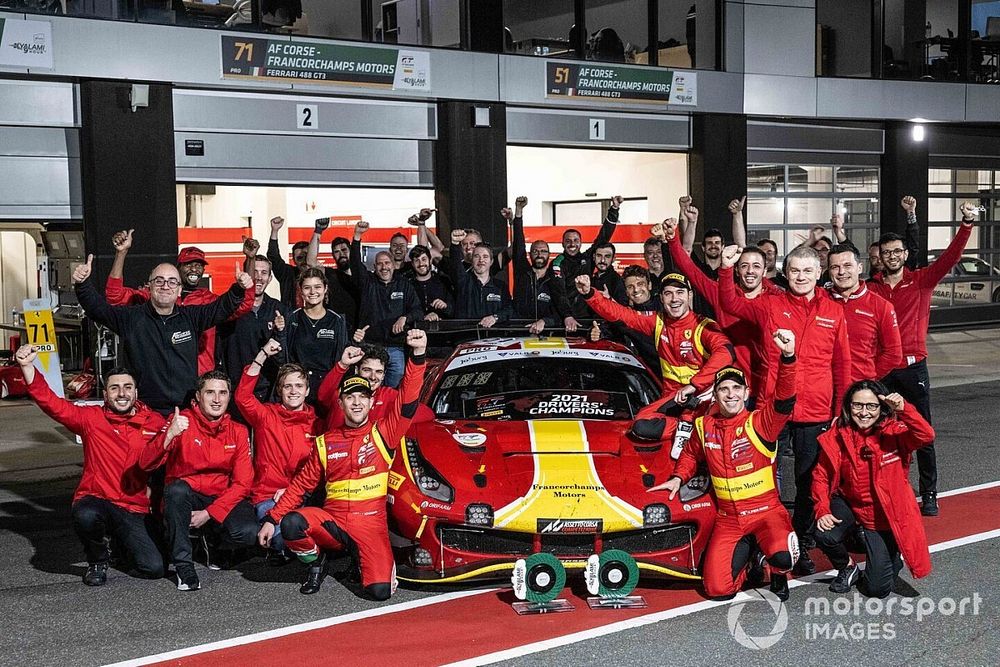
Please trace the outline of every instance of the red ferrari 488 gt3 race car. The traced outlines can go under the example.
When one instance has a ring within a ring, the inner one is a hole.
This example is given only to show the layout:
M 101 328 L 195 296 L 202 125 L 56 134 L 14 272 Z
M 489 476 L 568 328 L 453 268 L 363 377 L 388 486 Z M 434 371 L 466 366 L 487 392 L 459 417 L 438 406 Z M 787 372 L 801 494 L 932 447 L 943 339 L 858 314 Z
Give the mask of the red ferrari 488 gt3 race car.
M 669 445 L 650 447 L 629 439 L 627 429 L 638 410 L 660 396 L 659 380 L 633 353 L 615 343 L 559 338 L 507 338 L 463 343 L 428 378 L 423 397 L 438 418 L 411 426 L 389 476 L 392 527 L 401 580 L 439 583 L 509 577 L 517 561 L 535 554 L 552 554 L 567 569 L 584 569 L 591 556 L 612 550 L 629 553 L 643 573 L 697 580 L 698 568 L 716 513 L 704 477 L 695 477 L 671 502 L 667 492 L 648 492 L 647 488 L 665 480 L 673 468 Z

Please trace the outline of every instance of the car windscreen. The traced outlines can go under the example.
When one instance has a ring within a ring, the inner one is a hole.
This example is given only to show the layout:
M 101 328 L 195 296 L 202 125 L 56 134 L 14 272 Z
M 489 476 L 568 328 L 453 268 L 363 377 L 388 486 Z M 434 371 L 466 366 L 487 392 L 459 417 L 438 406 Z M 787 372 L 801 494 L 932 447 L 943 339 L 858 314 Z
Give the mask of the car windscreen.
M 445 372 L 429 404 L 439 418 L 462 419 L 468 418 L 500 420 L 549 419 L 577 419 L 630 420 L 640 408 L 659 398 L 659 388 L 646 369 L 627 365 L 583 358 L 565 359 L 529 357 L 462 366 Z

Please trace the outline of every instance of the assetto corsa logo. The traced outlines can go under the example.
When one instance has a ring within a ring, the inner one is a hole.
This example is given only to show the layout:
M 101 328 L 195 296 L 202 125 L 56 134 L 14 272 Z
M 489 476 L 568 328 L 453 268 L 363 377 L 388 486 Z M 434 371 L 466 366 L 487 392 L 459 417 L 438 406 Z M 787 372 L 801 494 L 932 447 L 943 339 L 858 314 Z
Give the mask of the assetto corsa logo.
M 775 644 L 783 637 L 788 625 L 788 615 L 785 606 L 777 596 L 765 589 L 756 589 L 746 592 L 752 596 L 759 596 L 733 603 L 730 607 L 727 616 L 728 629 L 732 637 L 741 645 L 752 650 L 760 650 L 769 648 Z M 750 636 L 744 629 L 740 621 L 740 617 L 746 606 L 753 604 L 759 609 L 762 603 L 767 604 L 771 609 L 775 617 L 774 624 L 770 632 L 762 636 Z

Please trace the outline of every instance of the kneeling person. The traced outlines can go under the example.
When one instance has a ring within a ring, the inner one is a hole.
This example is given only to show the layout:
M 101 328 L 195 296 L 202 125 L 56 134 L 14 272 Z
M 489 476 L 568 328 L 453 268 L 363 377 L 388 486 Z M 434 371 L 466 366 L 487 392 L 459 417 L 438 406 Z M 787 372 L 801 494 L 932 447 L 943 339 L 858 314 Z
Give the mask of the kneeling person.
M 325 576 L 326 551 L 347 550 L 360 561 L 361 577 L 364 593 L 377 600 L 387 600 L 396 588 L 395 566 L 389 540 L 386 509 L 389 471 L 399 442 L 416 412 L 424 373 L 427 334 L 414 328 L 407 332 L 407 344 L 412 350 L 398 393 L 383 416 L 372 423 L 369 419 L 372 405 L 371 383 L 361 376 L 349 375 L 341 382 L 339 402 L 344 414 L 344 423 L 316 439 L 316 453 L 296 474 L 284 495 L 264 519 L 258 538 L 263 547 L 270 544 L 278 524 L 287 547 L 310 565 L 309 578 L 299 591 L 308 595 L 318 591 Z M 299 507 L 303 496 L 313 489 L 322 480 L 326 485 L 326 500 L 323 508 Z
M 669 490 L 671 500 L 683 484 L 693 476 L 701 462 L 706 462 L 711 479 L 718 511 L 714 529 L 706 551 L 704 585 L 709 597 L 728 597 L 738 592 L 747 576 L 747 566 L 762 567 L 760 557 L 752 558 L 754 542 L 771 568 L 771 591 L 784 601 L 788 596 L 786 574 L 794 566 L 799 554 L 798 543 L 788 513 L 782 505 L 775 483 L 776 440 L 792 412 L 795 401 L 795 336 L 790 330 L 778 330 L 772 336 L 781 356 L 774 399 L 761 408 L 748 413 L 746 406 L 748 392 L 745 374 L 736 368 L 726 368 L 717 373 L 713 392 L 717 404 L 708 414 L 695 420 L 695 430 L 678 460 L 673 476 L 666 482 L 649 490 Z
M 198 590 L 201 584 L 194 568 L 190 530 L 205 528 L 218 535 L 230 550 L 254 544 L 257 522 L 248 498 L 254 476 L 247 428 L 233 420 L 227 412 L 230 398 L 230 380 L 222 371 L 210 371 L 200 377 L 192 406 L 182 411 L 177 409 L 168 428 L 144 448 L 139 465 L 146 470 L 152 470 L 165 463 L 164 518 L 168 548 L 175 567 L 178 589 L 183 591 Z
M 162 417 L 139 401 L 134 376 L 124 368 L 112 369 L 105 378 L 104 406 L 79 406 L 56 395 L 33 365 L 38 349 L 26 344 L 17 350 L 15 357 L 20 366 L 31 397 L 45 413 L 82 439 L 84 458 L 82 477 L 75 491 L 71 508 L 73 526 L 85 549 L 88 565 L 82 581 L 89 586 L 100 586 L 106 582 L 110 556 L 107 539 L 114 538 L 125 551 L 139 576 L 150 579 L 163 577 L 163 560 L 152 536 L 154 532 L 147 493 L 147 474 L 137 466 L 139 456 L 148 441 L 157 437 L 164 422 Z

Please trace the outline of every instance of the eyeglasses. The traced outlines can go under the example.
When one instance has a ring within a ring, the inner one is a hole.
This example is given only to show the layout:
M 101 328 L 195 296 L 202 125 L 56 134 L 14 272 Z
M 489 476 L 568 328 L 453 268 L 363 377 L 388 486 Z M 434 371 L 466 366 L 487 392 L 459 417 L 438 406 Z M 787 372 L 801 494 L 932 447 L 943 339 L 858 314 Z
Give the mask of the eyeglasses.
M 906 250 L 901 248 L 897 248 L 895 249 L 882 249 L 880 252 L 881 255 L 885 257 L 897 257 L 902 255 Z
M 151 280 L 151 282 L 154 286 L 159 287 L 167 286 L 171 288 L 175 288 L 181 285 L 181 281 L 176 278 L 172 278 L 156 277 Z
M 874 453 L 872 449 L 867 445 L 863 445 L 859 452 L 860 458 L 865 461 L 869 461 L 873 459 Z
M 878 411 L 881 406 L 877 403 L 871 403 L 851 402 L 850 407 L 851 405 L 852 410 L 859 411 L 863 410 L 872 411 Z

